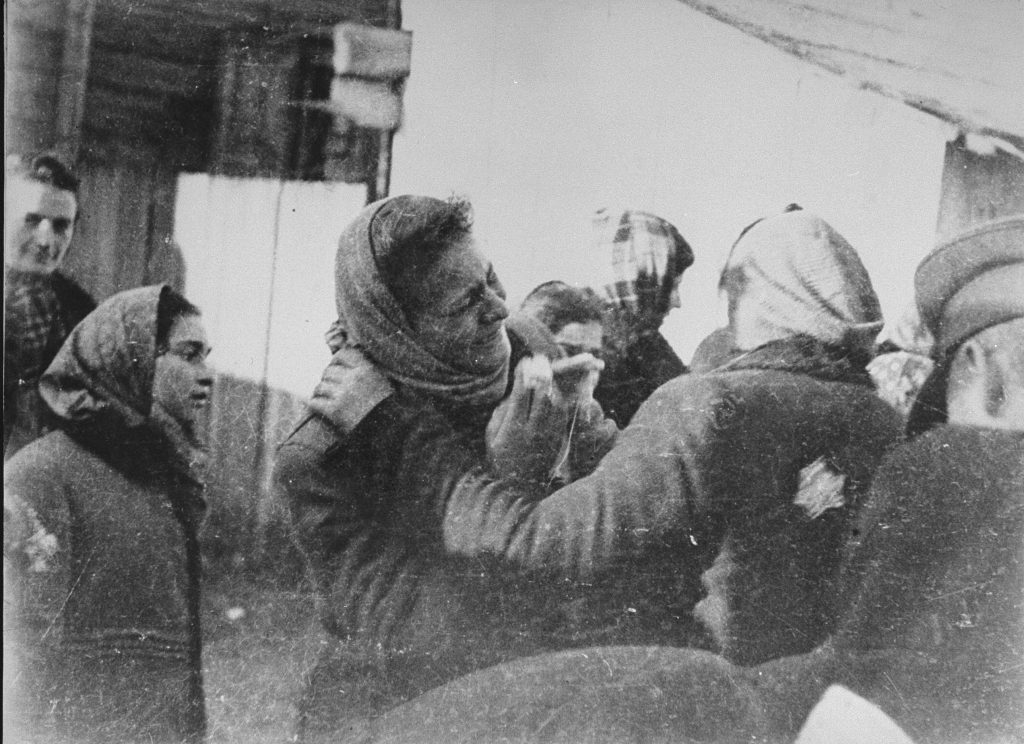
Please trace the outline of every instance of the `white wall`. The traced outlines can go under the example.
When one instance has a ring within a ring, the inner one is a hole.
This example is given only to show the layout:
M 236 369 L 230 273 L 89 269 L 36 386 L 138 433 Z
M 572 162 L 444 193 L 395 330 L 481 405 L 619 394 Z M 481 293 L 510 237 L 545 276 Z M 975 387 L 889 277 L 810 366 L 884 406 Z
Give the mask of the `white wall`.
M 674 222 L 694 248 L 698 259 L 682 280 L 684 307 L 669 318 L 664 331 L 686 360 L 701 338 L 724 320 L 714 287 L 727 250 L 743 225 L 795 201 L 825 217 L 861 251 L 887 313 L 897 313 L 912 297 L 909 281 L 918 260 L 934 242 L 946 127 L 934 119 L 819 70 L 672 0 L 403 0 L 404 26 L 413 32 L 412 74 L 406 87 L 404 124 L 395 141 L 392 193 L 466 194 L 476 206 L 477 228 L 514 303 L 539 282 L 555 278 L 586 284 L 594 271 L 589 231 L 589 215 L 601 205 L 627 205 L 650 210 Z
M 175 217 L 175 237 L 181 245 L 187 268 L 186 296 L 201 308 L 213 348 L 210 363 L 219 370 L 252 380 L 265 380 L 271 385 L 305 397 L 311 392 L 330 356 L 322 336 L 335 317 L 333 293 L 335 248 L 339 234 L 364 205 L 365 189 L 361 186 L 215 177 L 200 175 L 180 176 Z

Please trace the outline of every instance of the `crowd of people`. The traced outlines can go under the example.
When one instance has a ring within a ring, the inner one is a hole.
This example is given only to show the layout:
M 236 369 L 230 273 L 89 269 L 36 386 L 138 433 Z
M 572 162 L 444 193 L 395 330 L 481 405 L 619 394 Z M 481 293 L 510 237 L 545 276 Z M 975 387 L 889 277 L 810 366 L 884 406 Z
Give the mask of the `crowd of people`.
M 672 224 L 648 212 L 600 210 L 593 227 L 614 279 L 597 288 L 545 281 L 511 312 L 501 282 L 475 240 L 468 201 L 405 195 L 370 203 L 341 234 L 335 268 L 337 317 L 326 336 L 332 357 L 304 413 L 275 456 L 274 483 L 316 587 L 315 607 L 328 640 L 305 682 L 296 734 L 300 742 L 535 740 L 616 740 L 791 741 L 826 688 L 839 684 L 881 709 L 917 741 L 1008 741 L 1024 735 L 1024 380 L 1024 216 L 983 224 L 936 248 L 917 268 L 914 310 L 887 326 L 869 276 L 853 246 L 824 220 L 794 204 L 741 230 L 718 285 L 728 302 L 728 323 L 701 343 L 688 369 L 659 330 L 695 252 Z M 29 730 L 70 741 L 202 742 L 205 734 L 199 613 L 203 476 L 198 413 L 210 400 L 209 346 L 197 307 L 166 285 L 129 289 L 99 304 L 64 301 L 53 287 L 78 214 L 74 179 L 54 160 L 35 162 L 15 180 L 26 206 L 5 254 L 5 579 L 11 579 L 22 714 Z M 17 440 L 8 431 L 14 429 L 30 419 L 35 433 Z

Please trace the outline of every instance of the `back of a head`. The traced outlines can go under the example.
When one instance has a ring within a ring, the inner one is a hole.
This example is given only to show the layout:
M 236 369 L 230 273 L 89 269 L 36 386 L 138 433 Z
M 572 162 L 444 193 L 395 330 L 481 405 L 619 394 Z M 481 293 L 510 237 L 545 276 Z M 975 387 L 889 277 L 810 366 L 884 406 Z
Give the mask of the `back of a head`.
M 769 342 L 797 335 L 806 335 L 827 343 L 841 344 L 853 341 L 868 344 L 883 326 L 880 305 L 867 272 L 855 250 L 839 233 L 821 218 L 805 210 L 793 210 L 755 222 L 736 242 L 722 276 L 721 288 L 728 294 L 730 322 L 737 349 L 750 350 Z

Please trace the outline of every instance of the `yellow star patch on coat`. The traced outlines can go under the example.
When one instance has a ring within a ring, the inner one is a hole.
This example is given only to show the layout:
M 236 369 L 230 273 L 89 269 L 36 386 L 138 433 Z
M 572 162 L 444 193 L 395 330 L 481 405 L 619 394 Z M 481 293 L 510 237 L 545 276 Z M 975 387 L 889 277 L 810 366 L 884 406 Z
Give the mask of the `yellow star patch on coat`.
M 845 503 L 844 491 L 846 476 L 835 471 L 826 461 L 824 457 L 820 457 L 812 463 L 801 470 L 798 490 L 793 503 L 805 509 L 812 520 L 830 509 L 842 507 Z

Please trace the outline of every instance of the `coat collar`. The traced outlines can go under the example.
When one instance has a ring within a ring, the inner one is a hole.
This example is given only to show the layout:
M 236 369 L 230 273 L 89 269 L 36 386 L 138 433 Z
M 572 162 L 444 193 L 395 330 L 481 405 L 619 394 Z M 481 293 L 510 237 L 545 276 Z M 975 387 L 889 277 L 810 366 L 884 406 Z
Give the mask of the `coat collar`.
M 873 385 L 865 365 L 870 361 L 866 354 L 851 347 L 822 341 L 807 335 L 796 335 L 783 339 L 769 342 L 757 348 L 742 354 L 718 368 L 718 371 L 773 370 L 807 375 L 823 381 Z

